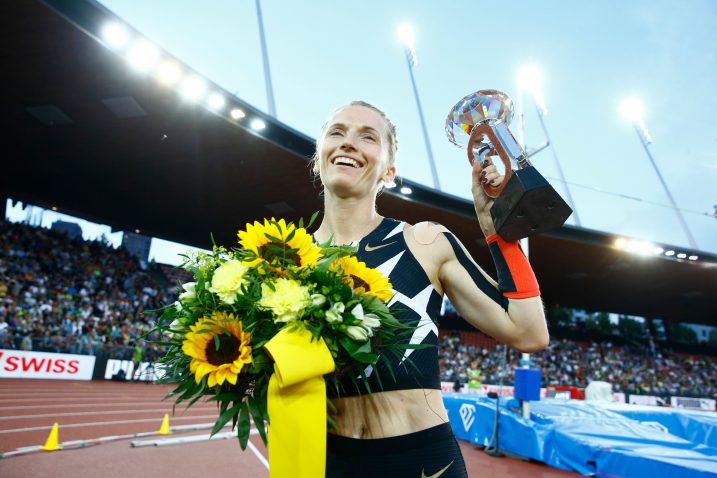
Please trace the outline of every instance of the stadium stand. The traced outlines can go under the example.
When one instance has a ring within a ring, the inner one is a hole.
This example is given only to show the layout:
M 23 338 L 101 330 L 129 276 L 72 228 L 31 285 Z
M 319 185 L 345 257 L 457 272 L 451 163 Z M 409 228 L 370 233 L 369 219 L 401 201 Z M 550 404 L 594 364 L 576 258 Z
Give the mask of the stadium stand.
M 609 342 L 597 343 L 585 343 L 564 339 L 552 340 L 547 349 L 530 356 L 534 366 L 541 369 L 542 381 L 545 386 L 570 386 L 585 388 L 592 380 L 601 380 L 612 384 L 614 392 L 640 395 L 671 396 L 676 395 L 690 397 L 717 398 L 717 360 L 713 357 L 675 353 L 666 349 L 657 349 L 653 352 L 647 347 L 632 345 L 619 346 Z M 475 368 L 480 370 L 483 382 L 495 384 L 502 380 L 506 385 L 513 385 L 513 369 L 519 365 L 520 354 L 513 350 L 508 350 L 507 367 L 502 368 L 500 358 L 503 346 L 479 332 L 453 331 L 441 330 L 440 364 L 443 381 L 467 383 L 469 379 L 468 370 Z M 506 371 L 505 377 L 500 376 L 501 369 Z
M 170 283 L 158 270 L 142 270 L 139 261 L 122 248 L 117 249 L 98 241 L 88 242 L 72 238 L 56 231 L 0 220 L 0 336 L 0 348 L 92 355 L 104 355 L 116 358 L 130 358 L 133 341 L 147 332 L 156 316 L 148 312 L 175 300 L 174 287 L 161 285 Z M 155 357 L 158 351 L 154 345 L 146 345 L 145 356 Z
M 146 312 L 174 302 L 176 295 L 175 285 L 192 279 L 187 272 L 164 264 L 142 271 L 139 261 L 122 248 L 115 249 L 99 241 L 82 241 L 56 231 L 0 220 L 0 348 L 93 355 L 125 360 L 130 359 L 134 340 L 148 331 L 157 315 Z M 543 385 L 586 387 L 592 380 L 603 380 L 612 384 L 614 392 L 663 396 L 677 395 L 688 397 L 717 398 L 717 362 L 714 357 L 680 354 L 664 349 L 653 350 L 639 345 L 617 345 L 609 342 L 589 343 L 564 339 L 552 341 L 547 349 L 531 356 L 533 363 L 542 370 Z M 468 370 L 479 369 L 483 383 L 512 385 L 514 376 L 513 368 L 519 364 L 520 355 L 509 349 L 506 368 L 501 366 L 502 345 L 479 331 L 441 331 L 440 367 L 443 381 L 468 383 Z M 146 359 L 155 359 L 160 351 L 155 345 L 144 343 Z

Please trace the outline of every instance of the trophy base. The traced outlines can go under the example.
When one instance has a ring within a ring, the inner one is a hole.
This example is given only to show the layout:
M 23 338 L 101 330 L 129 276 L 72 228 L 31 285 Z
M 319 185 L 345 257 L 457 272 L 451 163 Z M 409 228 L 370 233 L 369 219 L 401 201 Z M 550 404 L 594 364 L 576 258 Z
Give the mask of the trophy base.
M 491 209 L 491 214 L 496 231 L 505 241 L 512 241 L 561 227 L 572 213 L 572 209 L 568 205 L 538 171 L 532 166 L 514 172 L 505 188 L 495 202 Z

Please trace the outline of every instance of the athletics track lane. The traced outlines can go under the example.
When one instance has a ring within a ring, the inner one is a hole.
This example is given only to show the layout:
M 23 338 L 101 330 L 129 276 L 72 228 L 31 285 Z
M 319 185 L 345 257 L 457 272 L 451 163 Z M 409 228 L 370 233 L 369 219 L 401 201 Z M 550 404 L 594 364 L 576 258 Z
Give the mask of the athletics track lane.
M 19 447 L 43 445 L 54 422 L 59 422 L 59 441 L 88 440 L 110 436 L 157 431 L 165 413 L 169 413 L 171 426 L 213 423 L 216 417 L 215 404 L 199 403 L 187 410 L 180 406 L 172 417 L 172 400 L 161 400 L 172 388 L 168 386 L 108 381 L 61 381 L 0 379 L 0 453 L 9 452 Z M 242 453 L 235 439 L 157 447 L 132 448 L 130 441 L 167 438 L 163 435 L 114 441 L 88 447 L 12 456 L 0 460 L 0 475 L 4 478 L 31 477 L 115 478 L 151 476 L 155 477 L 194 478 L 205 475 L 252 477 L 269 477 L 265 465 L 250 449 Z M 470 477 L 506 477 L 567 478 L 581 475 L 510 458 L 493 459 L 468 443 L 460 441 Z M 267 452 L 260 438 L 255 435 L 250 438 L 256 452 L 266 458 Z M 170 438 L 209 434 L 209 429 L 173 433 Z

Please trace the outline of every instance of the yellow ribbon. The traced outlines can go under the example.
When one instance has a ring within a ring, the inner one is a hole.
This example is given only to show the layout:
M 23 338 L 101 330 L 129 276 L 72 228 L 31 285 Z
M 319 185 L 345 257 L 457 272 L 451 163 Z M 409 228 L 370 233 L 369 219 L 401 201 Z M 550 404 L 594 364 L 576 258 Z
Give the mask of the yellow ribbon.
M 323 375 L 334 371 L 335 365 L 329 350 L 322 338 L 312 341 L 312 334 L 304 328 L 290 329 L 286 326 L 264 346 L 275 361 L 274 372 L 268 383 L 267 409 L 270 421 L 268 432 L 268 447 L 271 478 L 312 478 L 325 476 L 326 456 L 326 386 Z

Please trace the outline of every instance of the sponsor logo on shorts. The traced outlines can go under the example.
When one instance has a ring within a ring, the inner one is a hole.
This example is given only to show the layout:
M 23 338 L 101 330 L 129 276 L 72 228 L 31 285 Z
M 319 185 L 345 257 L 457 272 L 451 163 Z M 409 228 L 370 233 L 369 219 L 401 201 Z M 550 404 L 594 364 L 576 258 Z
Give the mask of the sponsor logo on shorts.
M 422 470 L 421 477 L 422 478 L 437 478 L 441 476 L 453 463 L 455 461 L 451 461 L 449 464 L 442 469 L 435 473 L 431 475 L 427 475 L 425 474 L 425 470 Z

